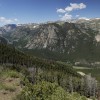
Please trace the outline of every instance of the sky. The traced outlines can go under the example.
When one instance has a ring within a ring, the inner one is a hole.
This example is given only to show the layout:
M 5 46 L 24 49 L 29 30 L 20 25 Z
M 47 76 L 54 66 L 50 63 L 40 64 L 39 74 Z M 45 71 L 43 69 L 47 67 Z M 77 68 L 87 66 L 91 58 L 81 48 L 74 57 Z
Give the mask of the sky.
M 83 18 L 88 20 L 90 18 L 99 18 L 100 16 L 100 0 L 0 0 L 0 26 L 2 25 L 14 23 L 16 24 L 31 23 L 40 23 L 49 21 L 66 20 L 77 19 L 81 19 Z

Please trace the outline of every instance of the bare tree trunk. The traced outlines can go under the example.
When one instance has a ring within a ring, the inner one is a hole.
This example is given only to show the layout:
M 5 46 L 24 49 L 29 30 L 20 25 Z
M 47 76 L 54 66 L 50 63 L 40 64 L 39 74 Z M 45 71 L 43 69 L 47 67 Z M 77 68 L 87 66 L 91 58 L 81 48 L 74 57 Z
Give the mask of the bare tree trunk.
M 100 100 L 100 90 L 98 90 L 97 97 L 98 100 Z
M 72 77 L 72 75 L 69 80 L 69 82 L 70 92 L 73 93 L 73 84 L 72 79 L 73 81 Z

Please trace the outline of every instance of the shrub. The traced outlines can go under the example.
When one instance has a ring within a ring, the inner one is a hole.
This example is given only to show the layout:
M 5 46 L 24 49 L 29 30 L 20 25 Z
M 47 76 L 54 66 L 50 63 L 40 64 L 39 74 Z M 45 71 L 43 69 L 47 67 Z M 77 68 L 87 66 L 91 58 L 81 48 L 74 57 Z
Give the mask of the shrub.
M 52 83 L 43 81 L 37 84 L 33 85 L 29 83 L 29 85 L 28 83 L 26 87 L 25 85 L 25 87 L 21 93 L 21 94 L 17 96 L 17 100 L 88 100 L 84 97 L 83 97 L 76 93 L 71 94 L 67 92 L 61 87 L 57 84 L 56 83 Z

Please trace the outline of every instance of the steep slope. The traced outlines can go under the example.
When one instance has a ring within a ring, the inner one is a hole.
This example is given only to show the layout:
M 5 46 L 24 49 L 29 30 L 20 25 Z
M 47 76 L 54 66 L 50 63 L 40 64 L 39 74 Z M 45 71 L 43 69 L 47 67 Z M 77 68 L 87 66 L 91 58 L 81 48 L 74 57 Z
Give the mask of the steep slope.
M 85 29 L 83 26 L 72 23 L 67 23 L 67 22 L 61 25 L 54 23 L 52 23 L 40 25 L 38 27 L 31 29 L 28 27 L 27 28 L 22 26 L 15 29 L 10 35 L 11 39 L 18 42 L 19 43 L 18 46 L 21 47 L 27 48 L 29 49 L 33 49 L 37 48 L 39 49 L 43 48 L 47 48 L 52 51 L 56 51 L 57 50 L 61 52 L 68 51 L 66 52 L 70 51 L 69 49 L 73 50 L 74 47 L 75 49 L 77 45 L 78 45 L 80 41 L 84 41 L 88 42 L 89 39 L 93 38 L 93 37 L 95 34 L 95 32 L 90 29 Z M 93 39 L 92 41 L 94 41 Z M 77 41 L 78 43 L 76 43 Z M 20 44 L 21 43 L 23 44 Z
M 100 42 L 100 18 L 94 18 L 96 19 L 84 20 L 80 20 L 76 21 L 76 23 L 81 24 L 86 28 L 91 28 L 93 30 L 98 31 L 98 34 L 96 34 L 95 39 L 98 41 L 96 42 Z

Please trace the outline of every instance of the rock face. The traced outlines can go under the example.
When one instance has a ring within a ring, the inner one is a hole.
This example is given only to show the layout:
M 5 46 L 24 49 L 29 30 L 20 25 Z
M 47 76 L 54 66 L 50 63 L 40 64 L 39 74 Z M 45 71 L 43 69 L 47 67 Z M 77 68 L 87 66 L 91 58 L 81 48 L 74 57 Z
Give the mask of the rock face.
M 86 57 L 87 59 L 91 57 L 97 56 L 99 54 L 100 46 L 100 19 L 92 19 L 87 21 L 85 20 L 79 20 L 74 23 L 62 22 L 47 23 L 43 24 L 34 24 L 20 25 L 12 29 L 8 27 L 7 28 L 9 29 L 3 28 L 6 32 L 7 33 L 8 31 L 8 34 L 6 35 L 2 35 L 8 38 L 10 42 L 11 42 L 18 48 L 35 49 L 40 49 L 38 50 L 45 49 L 46 49 L 53 52 L 54 51 L 61 53 L 66 53 L 66 56 L 74 58 L 78 57 L 76 58 L 78 59 L 82 58 L 82 59 Z
M 95 37 L 98 42 L 100 41 L 100 22 L 100 18 L 94 18 L 96 19 L 91 19 L 87 21 L 83 20 L 78 20 L 77 23 L 81 24 L 86 28 L 91 28 L 91 29 L 99 32 L 99 35 L 98 33 Z

